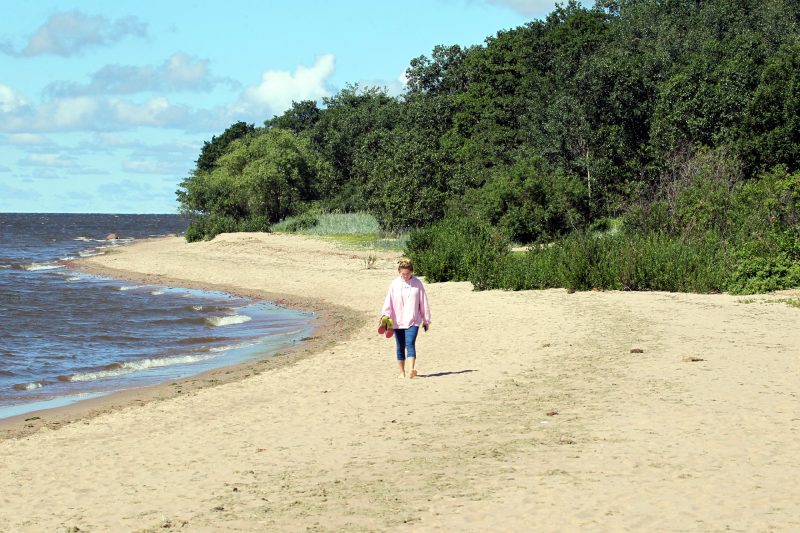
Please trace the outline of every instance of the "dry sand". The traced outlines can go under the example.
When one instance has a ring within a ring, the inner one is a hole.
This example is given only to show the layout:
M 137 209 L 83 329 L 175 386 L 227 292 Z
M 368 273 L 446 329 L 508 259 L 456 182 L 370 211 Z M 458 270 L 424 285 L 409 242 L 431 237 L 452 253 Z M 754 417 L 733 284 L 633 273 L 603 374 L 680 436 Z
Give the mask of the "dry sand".
M 329 242 L 282 235 L 223 235 L 208 243 L 187 244 L 177 238 L 146 241 L 87 262 L 88 268 L 131 278 L 190 286 L 227 287 L 242 293 L 268 293 L 290 304 L 316 306 L 329 321 L 310 357 L 278 356 L 293 361 L 263 372 L 249 371 L 224 384 L 130 397 L 91 412 L 41 412 L 41 420 L 7 422 L 0 448 L 0 531 L 328 531 L 332 530 L 471 531 L 800 531 L 800 309 L 772 300 L 798 296 L 798 291 L 752 298 L 717 295 L 565 291 L 473 292 L 467 283 L 427 284 L 433 315 L 432 329 L 418 339 L 420 377 L 414 380 L 396 380 L 392 342 L 375 333 L 379 309 L 394 272 L 396 254 L 350 250 Z M 378 254 L 375 269 L 366 269 L 366 256 Z

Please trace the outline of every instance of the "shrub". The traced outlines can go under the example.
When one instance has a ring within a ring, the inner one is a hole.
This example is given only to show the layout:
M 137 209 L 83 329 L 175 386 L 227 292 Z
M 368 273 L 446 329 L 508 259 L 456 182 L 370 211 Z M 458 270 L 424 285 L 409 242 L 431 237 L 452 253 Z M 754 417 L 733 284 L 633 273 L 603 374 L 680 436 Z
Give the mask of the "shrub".
M 522 160 L 511 167 L 504 167 L 496 171 L 494 176 L 482 188 L 468 191 L 464 198 L 466 206 L 479 214 L 481 218 L 499 229 L 513 241 L 527 243 L 551 240 L 569 232 L 573 227 L 582 227 L 588 213 L 588 197 L 586 188 L 578 178 L 566 175 L 560 170 L 551 168 L 541 159 Z
M 731 262 L 724 243 L 712 235 L 702 241 L 690 241 L 661 234 L 630 236 L 619 234 L 614 235 L 592 236 L 582 232 L 577 232 L 550 246 L 533 248 L 525 254 L 512 254 L 495 262 L 496 271 L 493 278 L 484 275 L 471 278 L 477 289 L 502 289 L 521 290 L 555 288 L 560 287 L 578 290 L 597 288 L 608 290 L 657 290 L 687 292 L 719 292 L 725 290 L 728 281 L 726 264 Z
M 414 263 L 417 273 L 425 276 L 427 280 L 432 282 L 447 281 L 465 281 L 492 275 L 495 270 L 495 262 L 508 251 L 508 241 L 489 225 L 471 218 L 459 218 L 451 217 L 442 220 L 426 228 L 413 231 L 409 237 L 405 253 Z
M 286 220 L 286 223 L 282 229 L 292 233 L 296 233 L 303 230 L 307 230 L 316 226 L 319 224 L 319 220 L 315 215 L 308 213 L 303 214 Z
M 737 249 L 735 254 L 736 262 L 729 288 L 730 292 L 738 294 L 747 294 L 768 292 L 777 290 L 800 287 L 800 228 L 771 233 L 764 239 L 758 241 L 754 240 L 744 244 Z
M 262 216 L 254 216 L 244 219 L 237 219 L 233 217 L 214 214 L 205 214 L 197 217 L 190 223 L 185 233 L 185 239 L 189 242 L 194 242 L 202 240 L 210 240 L 220 233 L 243 232 L 270 232 L 270 226 L 266 217 Z

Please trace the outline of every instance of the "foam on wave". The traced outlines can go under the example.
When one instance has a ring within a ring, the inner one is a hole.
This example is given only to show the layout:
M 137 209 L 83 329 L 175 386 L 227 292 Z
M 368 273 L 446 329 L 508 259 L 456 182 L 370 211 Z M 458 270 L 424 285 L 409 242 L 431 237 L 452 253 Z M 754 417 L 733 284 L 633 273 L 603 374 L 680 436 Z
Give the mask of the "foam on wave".
M 59 269 L 63 268 L 63 265 L 51 263 L 35 263 L 25 264 L 21 265 L 22 269 L 28 271 L 39 271 Z
M 205 321 L 210 325 L 217 327 L 244 323 L 250 321 L 251 317 L 244 315 L 230 315 L 226 316 L 213 316 L 205 318 Z
M 19 391 L 25 391 L 34 390 L 42 387 L 45 383 L 38 381 L 36 382 L 16 384 L 12 386 L 13 389 Z
M 91 257 L 96 256 L 103 255 L 102 252 L 98 252 L 93 250 L 82 250 L 78 252 L 78 254 L 81 258 Z
M 71 375 L 58 377 L 59 381 L 74 382 L 82 382 L 93 381 L 120 376 L 153 368 L 160 368 L 170 366 L 195 363 L 201 361 L 212 359 L 214 355 L 190 355 L 161 358 L 151 358 L 112 364 L 108 365 L 102 369 L 93 371 L 79 372 Z

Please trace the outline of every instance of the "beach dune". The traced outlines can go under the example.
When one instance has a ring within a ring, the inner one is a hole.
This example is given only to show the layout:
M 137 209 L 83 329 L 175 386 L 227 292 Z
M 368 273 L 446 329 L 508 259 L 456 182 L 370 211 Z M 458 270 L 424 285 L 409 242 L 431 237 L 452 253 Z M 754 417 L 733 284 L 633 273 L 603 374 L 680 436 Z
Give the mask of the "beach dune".
M 165 385 L 156 393 L 129 393 L 124 400 L 102 402 L 90 415 L 79 409 L 44 412 L 0 426 L 0 531 L 363 531 L 386 530 L 433 531 L 719 531 L 800 530 L 800 310 L 778 300 L 798 297 L 799 291 L 756 297 L 654 293 L 538 291 L 474 292 L 468 283 L 427 284 L 433 319 L 430 332 L 419 334 L 419 378 L 396 380 L 392 341 L 375 333 L 385 289 L 396 274 L 397 253 L 351 249 L 333 242 L 295 236 L 253 233 L 217 236 L 213 241 L 189 244 L 178 238 L 151 239 L 81 262 L 89 270 L 147 282 L 213 288 L 270 297 L 285 304 L 315 309 L 320 315 L 319 338 L 266 371 L 256 363 L 216 386 Z

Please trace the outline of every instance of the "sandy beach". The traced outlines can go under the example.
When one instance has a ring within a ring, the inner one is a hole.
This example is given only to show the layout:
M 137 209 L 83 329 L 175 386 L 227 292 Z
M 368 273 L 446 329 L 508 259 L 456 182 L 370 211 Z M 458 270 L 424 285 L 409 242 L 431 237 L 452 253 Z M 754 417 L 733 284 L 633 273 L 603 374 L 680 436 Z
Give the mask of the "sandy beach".
M 396 274 L 397 253 L 352 249 L 330 241 L 274 234 L 235 234 L 189 245 L 180 238 L 151 239 L 81 263 L 84 269 L 134 280 L 178 286 L 225 289 L 319 312 L 318 337 L 299 349 L 270 361 L 54 411 L 36 413 L 0 424 L 0 531 L 486 531 L 798 531 L 800 527 L 800 310 L 777 300 L 800 297 L 800 291 L 753 297 L 656 293 L 538 291 L 474 292 L 468 283 L 426 284 L 433 316 L 432 329 L 417 340 L 419 378 L 397 380 L 392 343 L 374 331 L 386 288 Z

